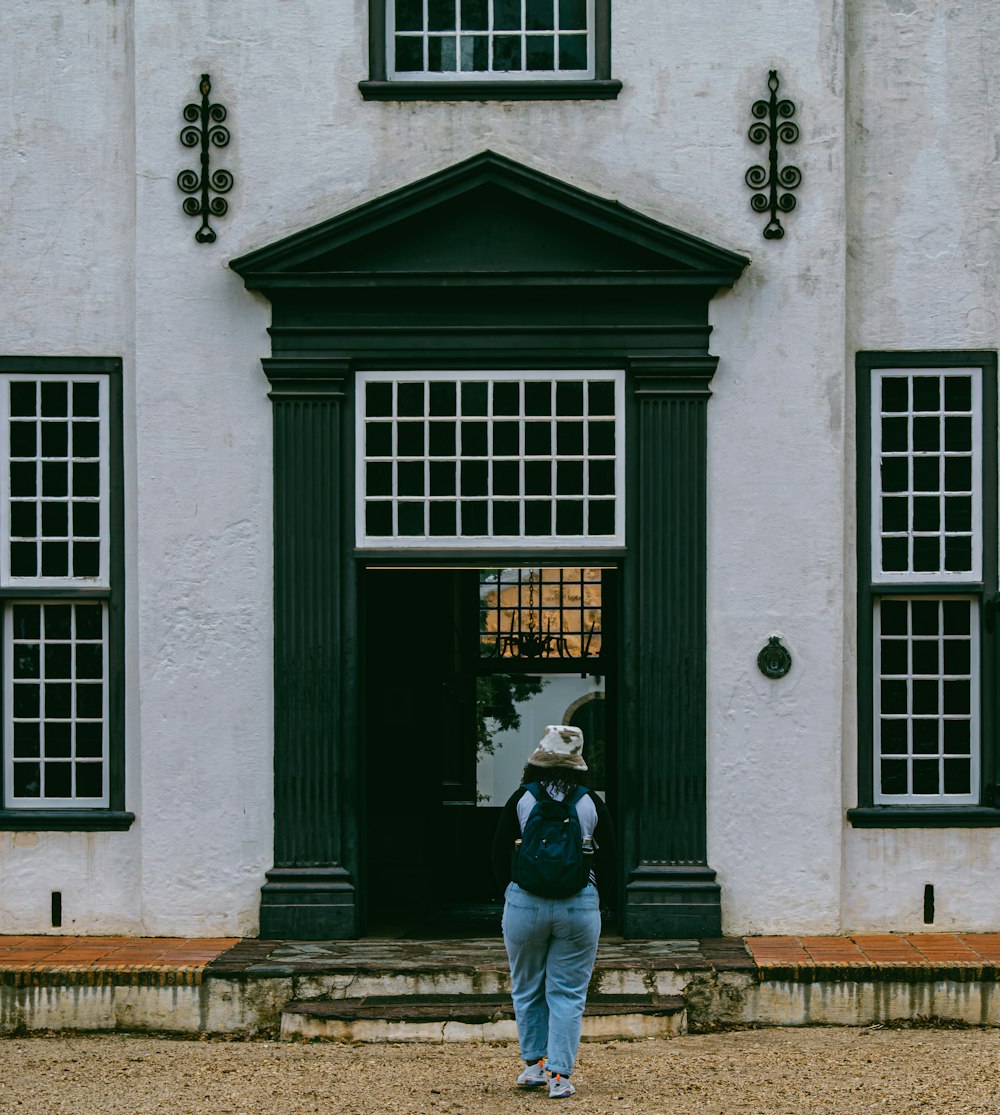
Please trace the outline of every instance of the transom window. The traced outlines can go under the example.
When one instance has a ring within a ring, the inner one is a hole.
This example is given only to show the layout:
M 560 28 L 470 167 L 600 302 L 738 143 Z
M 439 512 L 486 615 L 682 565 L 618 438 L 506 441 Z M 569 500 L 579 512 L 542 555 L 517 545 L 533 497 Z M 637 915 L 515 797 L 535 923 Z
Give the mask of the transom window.
M 867 457 L 859 463 L 859 506 L 868 510 L 859 551 L 859 637 L 862 755 L 871 773 L 862 775 L 861 806 L 961 806 L 981 803 L 983 783 L 991 784 L 994 756 L 984 750 L 993 718 L 992 635 L 982 636 L 983 625 L 991 622 L 996 584 L 996 410 L 995 357 L 984 354 L 945 353 L 911 354 L 911 363 L 894 362 L 891 354 L 863 353 L 858 356 L 859 442 Z
M 594 77 L 594 0 L 387 0 L 387 74 L 391 77 L 439 80 L 451 74 L 466 80 L 556 77 L 582 79 Z
M 502 372 L 422 373 L 364 373 L 358 381 L 357 436 L 360 452 L 357 536 L 361 547 L 474 547 L 489 539 L 493 545 L 608 546 L 624 544 L 623 373 L 614 372 Z

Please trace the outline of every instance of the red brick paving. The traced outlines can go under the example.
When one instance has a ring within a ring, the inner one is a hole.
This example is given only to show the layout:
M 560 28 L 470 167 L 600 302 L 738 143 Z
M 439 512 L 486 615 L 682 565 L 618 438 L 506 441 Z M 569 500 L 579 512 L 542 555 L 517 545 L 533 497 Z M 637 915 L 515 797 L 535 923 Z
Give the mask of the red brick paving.
M 1000 933 L 960 934 L 889 934 L 751 936 L 744 941 L 758 968 L 883 968 L 1000 967 Z M 50 972 L 64 970 L 103 972 L 143 972 L 198 971 L 239 942 L 237 938 L 146 938 L 24 935 L 0 937 L 0 972 Z
M 891 933 L 841 936 L 758 936 L 745 938 L 746 944 L 759 968 L 803 966 L 815 967 L 834 966 L 896 967 L 993 966 L 1000 964 L 1000 934 L 897 934 Z
M 93 968 L 105 971 L 167 971 L 177 969 L 201 968 L 237 943 L 238 938 L 139 938 L 117 937 L 36 936 L 0 936 L 0 970 L 40 970 Z

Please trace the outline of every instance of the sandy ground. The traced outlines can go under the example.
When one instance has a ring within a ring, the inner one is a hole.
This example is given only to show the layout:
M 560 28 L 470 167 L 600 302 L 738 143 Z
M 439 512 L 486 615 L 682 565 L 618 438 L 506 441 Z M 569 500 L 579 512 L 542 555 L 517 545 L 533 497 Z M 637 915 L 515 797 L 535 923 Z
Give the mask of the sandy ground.
M 552 1104 L 546 1093 L 518 1090 L 513 1082 L 519 1066 L 514 1046 L 339 1045 L 167 1040 L 110 1035 L 0 1039 L 0 1112 L 4 1115 L 299 1115 L 306 1113 L 403 1113 L 444 1115 L 537 1112 Z M 556 1109 L 599 1114 L 610 1112 L 727 1115 L 775 1113 L 967 1115 L 998 1111 L 1000 1030 L 836 1029 L 742 1031 L 653 1041 L 583 1045 L 575 1079 L 580 1091 Z

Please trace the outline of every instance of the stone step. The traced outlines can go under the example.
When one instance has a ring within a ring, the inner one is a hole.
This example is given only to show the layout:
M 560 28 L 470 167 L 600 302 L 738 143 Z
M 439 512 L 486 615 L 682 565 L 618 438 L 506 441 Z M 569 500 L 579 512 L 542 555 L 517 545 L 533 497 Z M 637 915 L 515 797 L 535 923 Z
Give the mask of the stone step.
M 471 994 L 459 996 L 435 995 L 370 996 L 355 998 L 299 1000 L 286 1004 L 281 1016 L 281 1037 L 286 1040 L 441 1042 L 516 1040 L 516 1026 L 509 996 L 496 994 Z M 583 1040 L 621 1040 L 675 1036 L 686 1032 L 686 1009 L 681 996 L 647 995 L 600 995 L 591 997 L 584 1014 L 582 1034 Z

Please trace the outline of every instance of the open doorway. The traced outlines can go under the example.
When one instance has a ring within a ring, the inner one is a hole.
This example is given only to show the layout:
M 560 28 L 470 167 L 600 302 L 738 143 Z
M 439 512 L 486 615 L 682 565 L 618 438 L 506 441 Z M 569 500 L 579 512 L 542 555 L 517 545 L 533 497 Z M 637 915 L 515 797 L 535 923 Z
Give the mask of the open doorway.
M 422 568 L 380 567 L 366 569 L 361 578 L 365 673 L 366 861 L 368 932 L 406 936 L 477 936 L 498 934 L 502 899 L 490 869 L 490 847 L 501 809 L 519 783 L 523 765 L 549 723 L 573 723 L 584 731 L 590 788 L 613 793 L 616 676 L 614 646 L 615 570 L 604 567 Z

